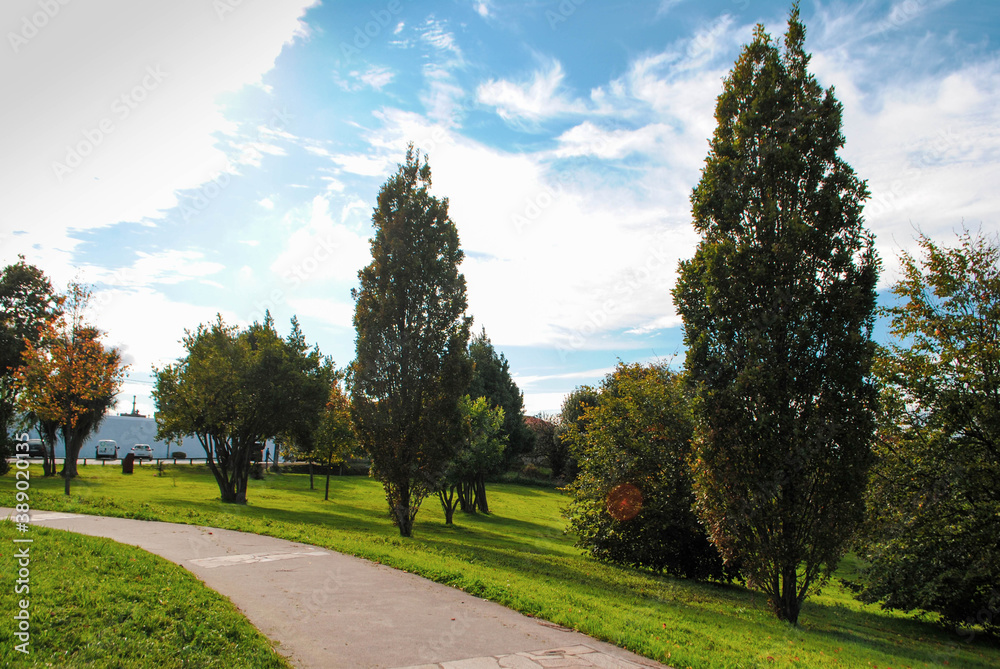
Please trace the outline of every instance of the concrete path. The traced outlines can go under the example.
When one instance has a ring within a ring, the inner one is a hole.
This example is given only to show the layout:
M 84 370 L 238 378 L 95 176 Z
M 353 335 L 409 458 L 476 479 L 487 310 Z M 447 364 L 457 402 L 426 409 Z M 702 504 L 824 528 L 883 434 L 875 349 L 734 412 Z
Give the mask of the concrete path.
M 571 630 L 522 615 L 499 605 L 408 573 L 314 546 L 258 535 L 206 527 L 32 510 L 32 523 L 111 539 L 139 547 L 185 567 L 213 589 L 228 597 L 260 631 L 278 644 L 278 649 L 299 669 L 364 668 L 451 669 L 569 667 L 631 668 L 664 666 Z M 7 518 L 12 510 L 0 508 L 0 518 Z

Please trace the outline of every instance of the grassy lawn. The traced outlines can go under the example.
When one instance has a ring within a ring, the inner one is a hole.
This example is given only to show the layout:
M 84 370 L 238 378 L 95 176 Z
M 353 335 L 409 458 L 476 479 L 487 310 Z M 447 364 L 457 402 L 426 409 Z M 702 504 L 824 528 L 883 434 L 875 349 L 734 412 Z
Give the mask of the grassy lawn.
M 213 478 L 203 466 L 165 466 L 161 477 L 153 467 L 138 468 L 132 477 L 122 476 L 118 467 L 84 467 L 69 499 L 62 494 L 62 480 L 43 480 L 33 467 L 30 497 L 35 508 L 200 524 L 271 535 L 334 549 L 410 571 L 613 643 L 676 667 L 931 667 L 1000 667 L 1000 647 L 923 622 L 856 603 L 839 584 L 831 584 L 822 595 L 807 601 L 797 629 L 779 622 L 771 615 L 762 596 L 738 587 L 694 583 L 611 566 L 592 560 L 575 548 L 560 514 L 567 498 L 552 489 L 500 484 L 489 487 L 491 516 L 456 514 L 456 527 L 446 527 L 437 498 L 426 499 L 417 519 L 413 539 L 401 539 L 388 519 L 381 486 L 363 477 L 333 477 L 330 502 L 323 502 L 322 478 L 316 477 L 317 490 L 310 492 L 307 474 L 269 475 L 265 481 L 252 481 L 246 508 L 222 504 Z M 0 479 L 0 505 L 13 505 L 13 478 Z
M 288 669 L 288 663 L 272 649 L 269 641 L 225 598 L 205 586 L 183 568 L 137 548 L 103 539 L 32 526 L 28 534 L 17 533 L 10 522 L 0 522 L 0 566 L 4 584 L 0 597 L 4 621 L 0 635 L 0 656 L 4 667 L 103 667 L 119 669 L 201 667 L 256 669 Z M 30 630 L 29 655 L 16 652 L 11 621 L 21 599 L 29 600 Z M 13 583 L 19 568 L 14 556 L 23 546 L 29 546 L 30 560 L 29 593 L 15 594 Z M 13 538 L 32 538 L 32 544 L 13 544 Z

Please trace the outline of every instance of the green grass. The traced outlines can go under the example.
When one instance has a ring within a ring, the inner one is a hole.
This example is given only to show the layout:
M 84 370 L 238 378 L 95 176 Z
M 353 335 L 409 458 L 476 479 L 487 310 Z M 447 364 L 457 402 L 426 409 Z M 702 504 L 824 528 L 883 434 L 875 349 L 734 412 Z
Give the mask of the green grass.
M 0 522 L 0 570 L 3 576 L 0 604 L 4 622 L 0 631 L 0 655 L 3 667 L 91 667 L 120 669 L 194 667 L 201 668 L 288 669 L 290 665 L 274 651 L 270 643 L 226 598 L 211 590 L 184 569 L 148 552 L 108 540 L 34 526 L 25 534 L 17 533 L 10 522 Z M 23 598 L 29 600 L 30 642 L 27 656 L 14 648 L 23 641 L 13 637 L 12 618 Z M 30 557 L 29 592 L 16 594 L 13 586 L 19 567 L 14 555 L 28 545 Z M 33 543 L 13 543 L 13 539 L 29 537 Z
M 929 623 L 857 603 L 837 582 L 806 603 L 797 629 L 780 622 L 771 615 L 762 596 L 740 587 L 696 583 L 608 565 L 593 560 L 574 547 L 560 512 L 568 500 L 557 491 L 538 487 L 495 484 L 489 488 L 492 516 L 456 514 L 456 527 L 446 527 L 438 500 L 427 499 L 419 514 L 412 539 L 401 539 L 388 519 L 381 486 L 363 477 L 332 478 L 330 502 L 323 502 L 322 478 L 317 477 L 317 489 L 310 492 L 307 475 L 283 474 L 252 482 L 247 507 L 221 504 L 214 480 L 203 466 L 165 467 L 162 477 L 151 467 L 141 467 L 129 478 L 113 467 L 83 467 L 69 499 L 62 494 L 62 480 L 31 479 L 32 506 L 38 508 L 199 524 L 266 534 L 339 550 L 419 574 L 527 613 L 583 632 L 676 667 L 937 667 L 1000 667 L 1000 647 L 943 629 Z M 0 504 L 11 506 L 13 481 L 8 477 L 0 481 Z

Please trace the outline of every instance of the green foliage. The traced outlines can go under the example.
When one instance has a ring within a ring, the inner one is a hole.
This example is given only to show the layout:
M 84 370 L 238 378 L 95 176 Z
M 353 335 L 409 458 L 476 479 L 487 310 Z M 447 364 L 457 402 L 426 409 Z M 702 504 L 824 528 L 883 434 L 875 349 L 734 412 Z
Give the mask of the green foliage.
M 460 397 L 465 396 L 473 369 L 467 351 L 471 318 L 464 316 L 467 305 L 465 277 L 457 269 L 463 258 L 457 230 L 448 213 L 448 200 L 430 196 L 431 172 L 425 156 L 422 164 L 411 143 L 407 151 L 405 164 L 381 187 L 372 220 L 375 233 L 371 241 L 372 262 L 359 272 L 360 288 L 352 292 L 355 301 L 356 357 L 349 374 L 353 417 L 361 445 L 372 458 L 372 472 L 384 485 L 391 518 L 403 536 L 411 536 L 413 521 L 422 501 L 433 490 L 461 435 Z
M 67 313 L 44 323 L 39 333 L 38 344 L 26 339 L 22 357 L 22 366 L 17 370 L 18 407 L 41 425 L 40 433 L 51 435 L 58 429 L 65 443 L 65 459 L 62 474 L 65 478 L 66 494 L 70 494 L 70 479 L 76 476 L 78 454 L 86 438 L 97 430 L 106 413 L 113 405 L 127 369 L 122 363 L 119 351 L 105 348 L 101 340 L 103 333 L 85 321 L 91 290 L 84 285 L 73 283 L 63 301 Z
M 532 447 L 532 435 L 524 423 L 523 395 L 510 373 L 509 364 L 504 354 L 496 352 L 484 329 L 472 338 L 469 345 L 469 354 L 474 366 L 473 374 L 468 391 L 471 398 L 486 397 L 491 407 L 501 407 L 504 412 L 502 432 L 507 444 L 504 457 L 506 466 L 512 464 L 516 458 L 529 452 Z
M 451 524 L 456 505 L 460 505 L 463 511 L 489 513 L 489 507 L 486 496 L 485 475 L 498 471 L 503 461 L 507 441 L 504 432 L 504 409 L 500 407 L 491 407 L 486 397 L 479 397 L 473 400 L 467 395 L 460 400 L 463 438 L 450 462 L 446 465 L 438 486 L 438 495 L 446 514 L 446 523 Z
M 279 338 L 268 313 L 263 324 L 255 323 L 243 331 L 225 324 L 220 315 L 211 326 L 200 325 L 195 333 L 187 332 L 183 341 L 188 354 L 176 363 L 157 371 L 153 395 L 157 405 L 158 439 L 178 440 L 193 433 L 205 449 L 209 466 L 218 481 L 222 501 L 245 504 L 252 455 L 265 440 L 294 432 L 302 421 L 315 426 L 329 396 L 331 369 L 316 351 L 309 352 L 302 344 L 296 326 L 288 342 Z
M 50 281 L 40 269 L 26 263 L 23 256 L 19 256 L 18 262 L 4 267 L 0 274 L 0 476 L 10 470 L 6 458 L 14 453 L 11 432 L 24 426 L 17 425 L 17 390 L 15 376 L 22 363 L 22 356 L 26 340 L 37 345 L 45 324 L 55 319 L 61 313 L 60 300 L 54 293 Z
M 317 345 L 310 349 L 301 330 L 297 317 L 293 316 L 291 320 L 291 331 L 285 341 L 288 352 L 288 362 L 296 368 L 302 378 L 312 385 L 305 394 L 311 399 L 307 402 L 301 402 L 290 406 L 286 431 L 278 439 L 289 449 L 289 453 L 308 459 L 312 458 L 316 444 L 315 437 L 326 411 L 320 405 L 320 398 L 330 390 L 320 387 L 333 384 L 343 376 L 335 370 L 331 360 L 322 356 Z
M 567 513 L 580 545 L 599 559 L 700 579 L 723 577 L 722 560 L 692 511 L 693 497 L 687 461 L 690 453 L 693 423 L 682 379 L 661 365 L 644 366 L 620 363 L 601 385 L 599 402 L 586 408 L 580 419 L 572 424 L 566 435 L 582 465 L 577 479 L 568 487 L 574 498 Z
M 554 476 L 559 475 L 570 481 L 577 476 L 579 464 L 572 451 L 571 442 L 571 431 L 574 429 L 581 433 L 586 431 L 586 425 L 583 416 L 588 407 L 598 406 L 600 399 L 600 395 L 596 389 L 588 385 L 584 385 L 574 389 L 564 400 L 555 429 L 554 440 L 549 460 Z
M 892 288 L 901 303 L 886 310 L 892 321 L 892 333 L 900 340 L 883 351 L 876 368 L 884 385 L 883 397 L 886 420 L 882 427 L 869 492 L 870 518 L 864 552 L 870 563 L 860 579 L 862 599 L 889 607 L 939 612 L 948 623 L 969 627 L 979 625 L 993 633 L 1000 631 L 1000 560 L 997 539 L 1000 534 L 1000 256 L 1000 242 L 964 232 L 955 248 L 941 248 L 924 235 L 918 239 L 924 255 L 918 260 L 904 253 L 902 279 Z
M 534 441 L 533 456 L 547 460 L 553 478 L 561 478 L 568 458 L 569 444 L 556 439 L 556 434 L 559 426 L 555 423 L 540 416 L 525 417 L 524 422 L 528 429 L 532 432 Z M 533 462 L 529 462 L 521 468 L 521 473 L 530 472 L 535 475 L 539 472 L 538 468 Z
M 702 237 L 693 259 L 682 262 L 673 297 L 684 322 L 688 372 L 695 391 L 696 440 L 693 463 L 698 512 L 726 561 L 738 560 L 751 585 L 766 593 L 778 617 L 795 623 L 804 598 L 834 569 L 863 514 L 862 498 L 869 468 L 877 399 L 869 374 L 875 347 L 871 339 L 879 265 L 871 235 L 863 227 L 862 208 L 868 189 L 837 153 L 845 141 L 841 132 L 841 106 L 831 90 L 823 91 L 808 70 L 809 58 L 803 47 L 805 29 L 794 6 L 781 51 L 759 25 L 726 80 L 716 108 L 717 125 L 700 182 L 691 195 L 694 225 Z

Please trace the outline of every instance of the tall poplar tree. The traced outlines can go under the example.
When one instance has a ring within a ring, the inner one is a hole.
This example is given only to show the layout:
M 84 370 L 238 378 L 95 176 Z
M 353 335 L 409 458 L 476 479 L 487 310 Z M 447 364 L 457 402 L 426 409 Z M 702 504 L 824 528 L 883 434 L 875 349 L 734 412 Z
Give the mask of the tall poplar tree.
M 837 154 L 842 145 L 841 106 L 830 89 L 824 91 L 808 71 L 810 57 L 804 50 L 805 29 L 796 4 L 790 13 L 783 51 L 759 25 L 725 82 L 716 107 L 717 126 L 701 179 L 692 195 L 693 221 L 702 238 L 692 259 L 682 262 L 673 298 L 684 321 L 687 372 L 695 390 L 696 436 L 692 463 L 698 511 L 712 539 L 727 560 L 737 560 L 750 585 L 765 592 L 777 617 L 796 624 L 803 600 L 833 571 L 860 519 L 875 422 L 876 392 L 869 375 L 875 349 L 871 338 L 876 302 L 875 287 L 880 265 L 861 215 L 868 188 Z
M 404 165 L 381 187 L 372 219 L 375 233 L 371 241 L 372 262 L 359 272 L 360 288 L 351 292 L 356 302 L 354 323 L 357 330 L 356 357 L 350 372 L 352 411 L 360 443 L 371 456 L 373 473 L 383 483 L 391 517 L 403 536 L 411 536 L 414 519 L 422 501 L 433 490 L 461 435 L 460 398 L 465 395 L 471 376 L 472 366 L 467 353 L 471 318 L 464 315 L 467 306 L 465 278 L 457 269 L 463 258 L 457 228 L 448 213 L 448 200 L 430 195 L 431 175 L 429 164 L 410 144 Z

